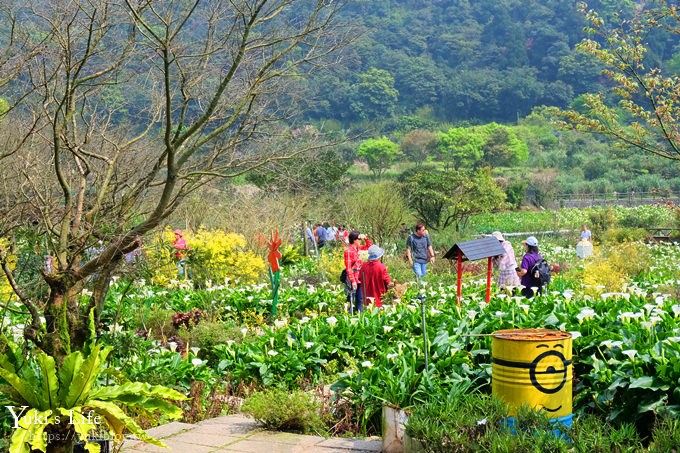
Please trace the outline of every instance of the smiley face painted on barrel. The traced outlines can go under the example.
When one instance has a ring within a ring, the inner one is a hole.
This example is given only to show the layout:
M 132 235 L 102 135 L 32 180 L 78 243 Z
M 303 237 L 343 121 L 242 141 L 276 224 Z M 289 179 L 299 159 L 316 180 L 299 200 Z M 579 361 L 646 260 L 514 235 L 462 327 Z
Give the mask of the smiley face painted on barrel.
M 565 389 L 565 385 L 568 383 L 571 361 L 565 357 L 564 345 L 560 343 L 552 344 L 540 343 L 535 346 L 535 354 L 529 350 L 528 360 L 534 355 L 532 362 L 514 361 L 495 357 L 492 359 L 494 364 L 506 367 L 527 370 L 531 387 L 538 392 L 532 400 L 536 403 L 540 402 L 539 406 L 551 413 L 559 412 L 563 407 L 559 402 L 561 398 L 552 396 L 564 390 L 571 393 L 571 389 Z M 558 403 L 553 406 L 551 403 Z M 570 398 L 569 394 L 565 397 Z

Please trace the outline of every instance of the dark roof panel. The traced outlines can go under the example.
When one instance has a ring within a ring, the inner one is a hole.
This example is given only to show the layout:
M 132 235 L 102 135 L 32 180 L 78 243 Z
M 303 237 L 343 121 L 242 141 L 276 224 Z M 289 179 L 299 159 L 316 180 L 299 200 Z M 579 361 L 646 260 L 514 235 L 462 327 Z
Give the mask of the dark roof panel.
M 488 237 L 469 241 L 454 244 L 454 246 L 445 253 L 444 258 L 453 260 L 457 258 L 459 249 L 463 255 L 463 260 L 475 260 L 502 255 L 506 252 L 498 240 L 494 237 Z

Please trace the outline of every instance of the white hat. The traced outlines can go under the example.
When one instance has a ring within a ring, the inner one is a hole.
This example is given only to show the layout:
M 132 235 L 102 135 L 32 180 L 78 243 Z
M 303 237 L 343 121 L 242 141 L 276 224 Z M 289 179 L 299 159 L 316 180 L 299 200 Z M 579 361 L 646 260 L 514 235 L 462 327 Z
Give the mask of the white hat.
M 534 236 L 530 236 L 525 240 L 522 242 L 530 246 L 538 246 L 538 241 Z

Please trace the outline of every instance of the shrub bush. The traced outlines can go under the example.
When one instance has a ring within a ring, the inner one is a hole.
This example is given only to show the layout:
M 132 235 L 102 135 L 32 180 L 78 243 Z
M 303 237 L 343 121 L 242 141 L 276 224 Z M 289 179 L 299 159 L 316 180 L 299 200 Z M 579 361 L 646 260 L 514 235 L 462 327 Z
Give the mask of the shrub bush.
M 607 230 L 604 236 L 604 241 L 609 244 L 618 244 L 639 241 L 643 241 L 647 238 L 648 234 L 646 230 L 642 228 L 620 228 L 616 227 Z
M 608 260 L 615 269 L 626 276 L 633 278 L 638 276 L 647 270 L 652 260 L 650 250 L 646 245 L 639 242 L 630 242 L 611 248 L 608 253 Z
M 593 236 L 593 241 L 597 241 L 602 238 L 606 230 L 616 227 L 618 223 L 618 217 L 614 209 L 608 207 L 603 209 L 599 209 L 589 212 L 590 224 L 591 224 L 590 228 Z
M 507 406 L 499 400 L 490 395 L 474 394 L 461 395 L 444 401 L 432 402 L 414 407 L 406 425 L 406 432 L 410 437 L 419 441 L 427 452 L 456 452 L 475 451 L 476 447 L 480 447 L 480 440 L 491 431 L 499 429 L 503 418 L 507 417 L 508 411 Z
M 188 244 L 187 262 L 188 272 L 191 279 L 202 284 L 208 281 L 223 283 L 226 279 L 243 283 L 254 283 L 265 269 L 264 260 L 252 251 L 246 249 L 247 243 L 242 235 L 221 230 L 208 230 L 201 228 L 196 232 L 186 231 L 184 235 Z M 145 249 L 147 258 L 153 273 L 153 281 L 164 286 L 171 280 L 177 278 L 178 272 L 172 244 L 174 236 L 170 228 L 166 228 L 161 234 L 155 236 Z
M 256 392 L 244 401 L 241 411 L 264 425 L 266 429 L 289 431 L 299 431 L 304 433 L 313 432 L 319 433 L 325 430 L 325 425 L 320 415 L 321 403 L 311 395 L 305 392 L 297 390 L 290 393 L 286 390 L 280 389 L 270 389 L 260 392 Z
M 624 281 L 624 274 L 619 271 L 606 260 L 597 258 L 593 260 L 586 262 L 582 271 L 582 275 L 581 280 L 585 286 L 584 292 L 594 297 L 598 297 L 603 292 L 619 291 Z
M 165 340 L 176 333 L 176 330 L 173 324 L 173 316 L 175 312 L 171 310 L 160 309 L 152 305 L 149 309 L 140 311 L 137 319 L 138 329 L 144 332 L 149 339 Z
M 241 342 L 243 338 L 240 328 L 233 323 L 204 321 L 193 327 L 189 333 L 189 339 L 191 346 L 200 347 L 199 356 L 211 363 L 218 361 L 218 356 L 215 351 L 214 347 L 220 344 L 225 344 L 230 341 Z

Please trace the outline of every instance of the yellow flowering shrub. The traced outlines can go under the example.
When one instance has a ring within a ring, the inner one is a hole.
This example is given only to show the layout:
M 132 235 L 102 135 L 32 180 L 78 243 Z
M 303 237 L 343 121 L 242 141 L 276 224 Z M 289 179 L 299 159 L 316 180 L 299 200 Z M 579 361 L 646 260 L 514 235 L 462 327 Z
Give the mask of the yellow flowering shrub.
M 582 274 L 582 281 L 585 286 L 585 293 L 595 297 L 604 292 L 616 292 L 621 291 L 624 281 L 626 281 L 625 275 L 614 266 L 608 260 L 597 258 L 586 262 Z
M 0 238 L 0 254 L 2 254 L 3 259 L 6 259 L 9 268 L 13 270 L 16 266 L 17 261 L 17 257 L 9 252 L 10 251 L 9 242 L 6 238 Z M 4 273 L 0 271 L 0 300 L 7 301 L 15 298 L 15 294 L 10 285 Z
M 325 278 L 332 283 L 339 283 L 338 279 L 344 267 L 344 252 L 345 248 L 341 246 L 331 248 L 327 248 L 321 253 L 318 266 L 319 272 L 322 273 Z
M 631 242 L 618 245 L 609 249 L 607 258 L 613 267 L 628 277 L 635 277 L 649 268 L 649 265 L 652 260 L 650 250 L 645 244 L 638 242 Z
M 624 282 L 646 270 L 649 266 L 651 259 L 649 248 L 644 244 L 637 242 L 631 242 L 616 245 L 607 249 L 607 255 L 605 259 L 600 255 L 586 262 L 582 274 L 582 280 L 586 287 L 586 291 L 594 296 L 604 292 L 616 292 L 621 291 Z
M 247 242 L 242 235 L 221 230 L 208 230 L 202 227 L 197 232 L 185 231 L 184 235 L 189 249 L 186 253 L 186 261 L 187 271 L 191 279 L 204 282 L 209 280 L 221 284 L 227 279 L 244 283 L 254 283 L 265 269 L 264 259 L 252 251 L 247 249 Z M 174 236 L 173 231 L 167 227 L 162 233 L 154 237 L 147 247 L 147 254 L 155 283 L 165 284 L 178 277 L 177 260 L 173 246 Z

